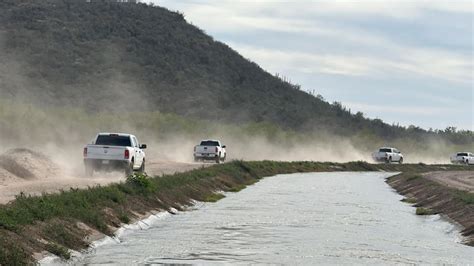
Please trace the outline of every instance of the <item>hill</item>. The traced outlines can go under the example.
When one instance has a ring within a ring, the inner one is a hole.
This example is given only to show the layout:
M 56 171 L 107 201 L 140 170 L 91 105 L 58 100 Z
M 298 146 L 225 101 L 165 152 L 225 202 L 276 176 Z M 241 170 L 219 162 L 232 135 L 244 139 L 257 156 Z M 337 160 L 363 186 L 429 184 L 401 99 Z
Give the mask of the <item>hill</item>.
M 144 4 L 88 3 L 81 1 L 66 1 L 2 0 L 0 6 L 0 97 L 43 106 L 79 107 L 91 112 L 132 110 L 137 111 L 157 111 L 176 114 L 190 118 L 237 123 L 265 122 L 276 125 L 284 130 L 333 133 L 343 136 L 362 134 L 390 140 L 408 137 L 423 140 L 429 137 L 447 139 L 452 143 L 473 145 L 474 136 L 470 131 L 456 132 L 452 128 L 445 131 L 428 132 L 417 127 L 406 128 L 387 124 L 378 119 L 373 120 L 365 118 L 362 113 L 352 114 L 338 102 L 332 104 L 301 90 L 299 86 L 267 73 L 256 64 L 243 57 L 226 45 L 213 39 L 200 29 L 186 22 L 183 15 L 165 9 Z

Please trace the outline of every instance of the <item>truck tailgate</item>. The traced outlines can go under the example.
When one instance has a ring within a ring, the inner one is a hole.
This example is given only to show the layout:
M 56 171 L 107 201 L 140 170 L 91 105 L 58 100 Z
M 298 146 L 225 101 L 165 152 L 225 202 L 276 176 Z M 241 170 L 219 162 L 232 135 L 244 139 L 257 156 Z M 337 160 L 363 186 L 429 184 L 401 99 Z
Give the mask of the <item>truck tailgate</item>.
M 196 153 L 209 154 L 211 153 L 214 154 L 216 153 L 216 147 L 214 146 L 196 146 Z
M 385 152 L 375 152 L 373 155 L 374 158 L 385 158 L 387 157 L 387 153 Z
M 115 146 L 93 145 L 88 145 L 87 148 L 87 158 L 90 159 L 116 160 L 124 160 L 124 155 L 126 148 L 127 147 Z

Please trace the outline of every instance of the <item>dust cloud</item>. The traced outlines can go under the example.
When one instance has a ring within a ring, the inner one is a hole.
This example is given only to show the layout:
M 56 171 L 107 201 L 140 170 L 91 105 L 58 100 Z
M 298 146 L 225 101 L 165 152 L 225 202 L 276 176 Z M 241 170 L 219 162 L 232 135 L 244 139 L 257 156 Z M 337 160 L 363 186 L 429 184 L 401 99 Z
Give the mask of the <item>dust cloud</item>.
M 370 160 L 370 155 L 357 150 L 349 141 L 341 139 L 336 142 L 318 141 L 299 143 L 283 144 L 279 145 L 261 136 L 242 136 L 238 138 L 221 135 L 214 135 L 210 136 L 196 136 L 192 138 L 180 137 L 172 137 L 164 139 L 160 142 L 153 142 L 149 145 L 150 149 L 148 155 L 168 160 L 184 162 L 192 162 L 193 158 L 193 148 L 203 139 L 216 139 L 221 141 L 221 143 L 227 146 L 227 159 L 232 160 L 265 160 L 288 161 L 324 161 L 343 162 L 361 160 Z
M 101 173 L 91 178 L 85 178 L 82 154 L 84 146 L 92 141 L 98 132 L 122 132 L 136 135 L 141 142 L 148 144 L 147 155 L 147 168 L 150 174 L 162 174 L 183 171 L 204 166 L 193 162 L 193 147 L 203 139 L 217 139 L 227 146 L 227 160 L 323 161 L 344 162 L 361 160 L 371 162 L 371 153 L 383 144 L 376 142 L 362 145 L 344 137 L 313 132 L 311 136 L 304 136 L 281 138 L 272 138 L 260 133 L 253 134 L 238 130 L 238 126 L 220 125 L 215 123 L 212 130 L 205 131 L 201 128 L 192 133 L 184 133 L 181 126 L 174 133 L 172 129 L 158 130 L 167 125 L 160 125 L 160 120 L 142 124 L 134 122 L 138 116 L 150 116 L 153 112 L 143 110 L 159 110 L 160 106 L 149 102 L 143 85 L 138 80 L 123 73 L 114 73 L 113 68 L 107 75 L 108 79 L 90 79 L 84 84 L 70 84 L 64 88 L 69 94 L 65 99 L 55 99 L 53 94 L 44 93 L 47 86 L 55 86 L 44 80 L 35 80 L 37 70 L 18 54 L 7 53 L 3 48 L 4 35 L 0 34 L 0 155 L 3 160 L 0 169 L 0 203 L 10 200 L 18 193 L 22 191 L 37 193 L 53 191 L 70 187 L 83 187 L 106 184 L 125 180 L 123 173 Z M 395 141 L 393 145 L 405 153 L 405 162 L 448 163 L 449 154 L 457 151 L 442 141 L 431 140 L 424 150 L 413 150 L 410 144 Z M 119 63 L 121 49 L 114 47 L 104 47 L 104 60 L 108 61 L 107 66 Z M 12 165 L 21 165 L 31 173 L 31 178 L 23 178 L 21 173 L 12 169 Z M 85 93 L 82 86 L 89 86 L 96 93 Z M 100 105 L 101 113 L 96 109 L 97 99 L 101 99 Z M 142 113 L 134 113 L 135 117 L 131 116 L 131 111 L 137 112 L 137 105 Z M 236 112 L 236 118 L 243 115 Z
M 265 160 L 288 161 L 328 161 L 337 162 L 360 161 L 372 162 L 371 153 L 380 147 L 376 144 L 369 148 L 360 148 L 348 139 L 343 137 L 322 135 L 317 138 L 306 137 L 301 139 L 273 140 L 261 135 L 238 135 L 227 130 L 216 131 L 211 134 L 199 133 L 194 134 L 170 133 L 163 136 L 155 133 L 148 129 L 138 128 L 131 124 L 123 123 L 115 127 L 98 125 L 78 131 L 76 127 L 81 127 L 80 121 L 73 127 L 62 121 L 57 121 L 57 126 L 52 127 L 41 133 L 37 133 L 25 126 L 23 131 L 14 133 L 15 140 L 8 139 L 0 135 L 0 154 L 16 148 L 27 148 L 33 151 L 42 153 L 61 168 L 63 175 L 71 177 L 83 177 L 84 170 L 82 154 L 84 145 L 92 142 L 98 132 L 120 132 L 133 134 L 137 136 L 139 141 L 148 145 L 147 153 L 147 164 L 152 164 L 160 162 L 173 162 L 193 164 L 193 148 L 203 139 L 217 139 L 227 146 L 227 160 Z M 393 144 L 403 152 L 405 163 L 449 163 L 449 155 L 446 151 L 456 152 L 453 148 L 441 141 L 432 140 L 427 148 L 422 150 L 404 149 L 402 145 Z

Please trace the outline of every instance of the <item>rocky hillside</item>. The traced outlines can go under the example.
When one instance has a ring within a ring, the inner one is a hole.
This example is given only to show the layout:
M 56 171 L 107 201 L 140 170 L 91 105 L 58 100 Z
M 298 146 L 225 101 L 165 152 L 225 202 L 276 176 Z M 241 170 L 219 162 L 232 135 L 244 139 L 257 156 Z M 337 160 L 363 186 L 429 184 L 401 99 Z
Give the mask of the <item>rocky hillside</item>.
M 339 103 L 332 104 L 301 90 L 298 85 L 291 84 L 262 70 L 258 65 L 243 57 L 226 45 L 213 39 L 202 30 L 186 22 L 182 14 L 171 12 L 163 8 L 143 4 L 117 3 L 106 3 L 60 0 L 39 1 L 31 0 L 2 0 L 0 6 L 0 98 L 45 105 L 83 107 L 92 112 L 107 110 L 137 110 L 173 113 L 188 117 L 232 123 L 249 122 L 268 122 L 287 130 L 335 132 L 339 135 L 365 134 L 386 138 L 414 137 L 422 139 L 429 135 L 447 137 L 453 142 L 472 143 L 474 139 L 472 131 L 454 135 L 450 132 L 427 132 L 416 127 L 406 128 L 388 125 L 379 120 L 366 119 L 361 113 L 352 114 Z

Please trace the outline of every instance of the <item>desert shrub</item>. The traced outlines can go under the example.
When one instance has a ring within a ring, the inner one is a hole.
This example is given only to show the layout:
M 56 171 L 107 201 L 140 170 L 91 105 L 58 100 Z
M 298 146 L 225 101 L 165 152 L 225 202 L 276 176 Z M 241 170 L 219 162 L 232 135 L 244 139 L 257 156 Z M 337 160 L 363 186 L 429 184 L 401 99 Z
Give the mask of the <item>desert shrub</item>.
M 466 204 L 474 204 L 474 193 L 472 193 L 464 191 L 457 191 L 456 194 L 459 199 Z
M 128 184 L 134 187 L 139 189 L 139 190 L 151 192 L 155 190 L 156 186 L 152 179 L 145 173 L 133 173 L 132 175 L 128 176 L 126 180 L 126 184 Z
M 436 214 L 430 209 L 421 207 L 417 207 L 416 210 L 416 215 L 422 215 L 420 216 L 427 215 L 431 215 Z

